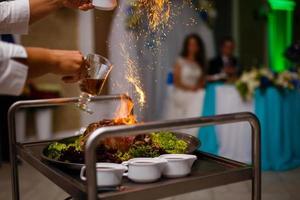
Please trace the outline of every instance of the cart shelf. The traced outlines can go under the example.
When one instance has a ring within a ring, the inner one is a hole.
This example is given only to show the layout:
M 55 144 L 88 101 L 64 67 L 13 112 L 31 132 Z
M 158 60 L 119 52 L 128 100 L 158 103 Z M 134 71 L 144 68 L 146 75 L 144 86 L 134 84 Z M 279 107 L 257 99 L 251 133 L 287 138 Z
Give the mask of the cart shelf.
M 219 186 L 247 180 L 252 180 L 252 200 L 261 200 L 261 180 L 260 157 L 260 127 L 259 122 L 253 114 L 249 113 L 239 113 L 209 117 L 185 119 L 145 123 L 141 125 L 101 128 L 92 133 L 87 142 L 85 152 L 87 175 L 87 182 L 80 181 L 79 172 L 63 169 L 56 166 L 43 160 L 41 156 L 44 148 L 52 141 L 48 141 L 27 143 L 17 143 L 15 133 L 15 121 L 14 117 L 17 110 L 21 108 L 51 106 L 60 106 L 76 102 L 78 98 L 69 98 L 65 99 L 58 99 L 34 101 L 26 101 L 18 102 L 11 107 L 9 114 L 10 139 L 12 170 L 13 200 L 19 200 L 19 183 L 17 165 L 17 157 L 27 162 L 58 186 L 70 194 L 73 199 L 104 200 L 152 200 Z M 154 131 L 167 130 L 173 130 L 185 128 L 191 128 L 221 124 L 236 123 L 239 122 L 249 122 L 252 129 L 252 165 L 249 165 L 228 159 L 198 151 L 195 153 L 198 158 L 193 167 L 192 172 L 188 177 L 176 179 L 167 179 L 163 178 L 159 181 L 155 183 L 145 184 L 136 184 L 125 178 L 123 180 L 122 186 L 112 191 L 100 192 L 96 186 L 96 173 L 95 166 L 96 160 L 95 153 L 95 149 L 98 143 L 101 138 L 110 135 L 117 136 L 141 134 Z M 119 99 L 125 97 L 122 95 L 108 96 L 93 98 L 93 101 L 107 101 Z
M 198 159 L 195 163 L 191 175 L 187 177 L 178 179 L 163 179 L 158 182 L 149 184 L 136 184 L 125 178 L 122 185 L 117 191 L 109 192 L 102 192 L 98 195 L 101 200 L 119 200 L 117 199 L 139 200 L 141 196 L 145 200 L 152 200 L 156 198 L 161 198 L 171 196 L 203 189 L 252 179 L 252 166 L 247 165 L 223 158 L 214 156 L 201 152 L 197 152 Z M 43 149 L 50 143 L 48 142 L 39 142 L 33 143 L 19 144 L 17 150 L 18 154 L 23 160 L 27 162 L 49 179 L 68 193 L 75 199 L 86 199 L 86 189 L 85 182 L 80 180 L 78 172 L 61 169 L 45 161 L 43 161 L 41 157 Z

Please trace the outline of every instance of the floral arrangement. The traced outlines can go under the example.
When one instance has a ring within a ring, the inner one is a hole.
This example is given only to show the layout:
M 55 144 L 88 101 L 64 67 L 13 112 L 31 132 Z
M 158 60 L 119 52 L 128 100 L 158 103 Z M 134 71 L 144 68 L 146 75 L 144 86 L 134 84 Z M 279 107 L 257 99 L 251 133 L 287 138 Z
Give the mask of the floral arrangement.
M 293 70 L 295 71 L 289 70 L 277 74 L 273 72 L 268 68 L 263 67 L 259 69 L 255 68 L 249 71 L 244 72 L 237 82 L 236 83 L 236 87 L 239 92 L 241 96 L 245 101 L 251 101 L 254 94 L 254 93 L 257 88 L 265 89 L 272 86 L 281 89 L 287 89 L 291 90 L 295 89 L 300 88 L 300 69 L 299 71 Z
M 274 83 L 275 83 L 275 87 L 276 86 L 283 89 L 288 89 L 292 90 L 295 89 L 300 88 L 300 69 L 297 73 L 297 71 L 285 71 L 277 75 L 277 77 Z

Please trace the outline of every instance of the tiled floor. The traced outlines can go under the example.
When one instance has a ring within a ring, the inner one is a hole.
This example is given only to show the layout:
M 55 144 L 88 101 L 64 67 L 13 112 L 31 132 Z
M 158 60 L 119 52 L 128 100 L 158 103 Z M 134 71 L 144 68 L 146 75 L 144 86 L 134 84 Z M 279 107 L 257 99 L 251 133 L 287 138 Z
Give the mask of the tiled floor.
M 263 173 L 263 200 L 300 200 L 300 169 L 296 169 L 288 172 L 282 172 L 278 173 L 270 172 Z M 23 163 L 20 169 L 22 200 L 62 200 L 69 196 L 68 195 L 37 172 L 27 164 Z M 251 187 L 250 182 L 244 182 L 230 185 L 188 194 L 165 199 L 164 200 L 251 200 Z M 7 200 L 11 199 L 10 180 L 10 169 L 7 163 L 0 168 L 0 200 Z

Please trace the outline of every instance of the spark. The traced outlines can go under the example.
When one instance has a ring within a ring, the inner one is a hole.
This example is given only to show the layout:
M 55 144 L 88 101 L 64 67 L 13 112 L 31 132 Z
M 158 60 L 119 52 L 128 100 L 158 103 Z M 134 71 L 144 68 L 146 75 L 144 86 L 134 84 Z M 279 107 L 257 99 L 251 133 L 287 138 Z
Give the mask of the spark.
M 170 16 L 171 4 L 169 0 L 138 0 L 136 5 L 139 10 L 145 10 L 149 22 L 149 26 L 150 30 L 154 31 L 158 30 L 159 26 L 163 26 L 164 24 L 168 23 Z
M 185 24 L 187 26 L 193 26 L 197 24 L 197 21 L 193 18 L 192 17 L 188 19 L 191 21 Z
M 121 45 L 122 55 L 124 57 L 127 68 L 126 69 L 126 73 L 125 77 L 128 82 L 133 85 L 136 95 L 137 93 L 138 98 L 138 102 L 141 107 L 142 108 L 143 108 L 146 102 L 146 96 L 143 90 L 142 84 L 138 73 L 137 64 L 132 60 L 127 52 L 126 53 L 125 47 L 122 43 Z

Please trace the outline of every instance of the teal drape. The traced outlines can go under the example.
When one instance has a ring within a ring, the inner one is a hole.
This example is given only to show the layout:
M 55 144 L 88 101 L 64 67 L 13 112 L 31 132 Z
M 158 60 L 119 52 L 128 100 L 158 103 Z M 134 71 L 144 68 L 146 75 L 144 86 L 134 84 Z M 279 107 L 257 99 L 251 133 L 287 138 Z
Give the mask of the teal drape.
M 260 121 L 262 130 L 262 166 L 264 170 L 273 170 L 278 171 L 291 169 L 300 166 L 300 91 L 282 90 L 272 87 L 265 90 L 257 90 L 255 94 L 255 112 Z
M 268 170 L 279 171 L 292 169 L 300 166 L 300 91 L 296 90 L 282 90 L 272 87 L 265 89 L 260 89 L 256 90 L 254 98 L 255 98 L 255 113 L 258 117 L 260 121 L 262 129 L 262 166 L 263 170 Z M 203 142 L 200 150 L 218 155 L 218 141 L 215 128 L 214 126 L 199 129 L 198 137 Z M 221 85 L 218 83 L 207 85 L 202 116 L 211 116 L 216 114 L 216 87 Z
M 202 142 L 200 150 L 213 154 L 218 154 L 218 144 L 217 137 L 215 129 L 215 126 L 208 126 L 210 127 L 206 127 L 199 129 L 198 137 Z M 216 115 L 216 90 L 215 88 L 221 84 L 219 83 L 213 83 L 206 86 L 206 92 L 204 100 L 202 115 L 200 116 L 211 116 Z

